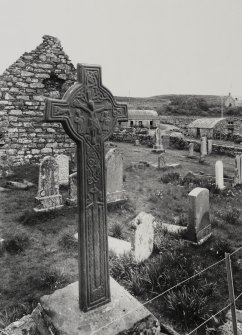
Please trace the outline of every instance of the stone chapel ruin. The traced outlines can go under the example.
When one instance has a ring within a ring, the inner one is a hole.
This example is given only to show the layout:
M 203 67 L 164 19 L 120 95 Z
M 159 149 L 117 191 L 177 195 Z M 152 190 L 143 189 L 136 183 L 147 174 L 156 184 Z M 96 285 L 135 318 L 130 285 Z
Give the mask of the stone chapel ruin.
M 69 154 L 74 151 L 75 145 L 64 132 L 60 124 L 49 124 L 44 121 L 43 114 L 46 97 L 57 98 L 61 98 L 67 89 L 75 83 L 76 79 L 76 70 L 69 58 L 64 52 L 60 42 L 57 38 L 51 36 L 45 35 L 42 42 L 35 50 L 25 53 L 0 76 L 0 175 L 3 164 L 14 165 L 18 165 L 33 162 L 37 162 L 46 155 L 59 154 Z

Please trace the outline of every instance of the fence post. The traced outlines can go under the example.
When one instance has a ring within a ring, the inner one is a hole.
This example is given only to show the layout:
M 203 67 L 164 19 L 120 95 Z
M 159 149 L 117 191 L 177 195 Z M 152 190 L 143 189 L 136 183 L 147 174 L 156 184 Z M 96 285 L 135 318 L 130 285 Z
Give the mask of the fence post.
M 238 335 L 237 330 L 236 310 L 234 293 L 233 280 L 232 272 L 230 255 L 229 253 L 225 253 L 226 270 L 227 274 L 228 286 L 229 294 L 229 298 L 231 306 L 231 312 L 233 329 L 233 333 L 234 335 Z

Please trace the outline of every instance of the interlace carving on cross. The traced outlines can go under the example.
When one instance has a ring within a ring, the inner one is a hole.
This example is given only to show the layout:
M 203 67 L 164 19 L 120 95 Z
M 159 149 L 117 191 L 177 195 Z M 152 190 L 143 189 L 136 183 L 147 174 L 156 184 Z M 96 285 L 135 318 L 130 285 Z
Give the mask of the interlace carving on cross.
M 92 145 L 97 145 L 100 141 L 104 141 L 110 136 L 114 129 L 114 128 L 117 121 L 127 120 L 127 105 L 116 103 L 110 91 L 103 86 L 101 80 L 101 68 L 98 66 L 91 66 L 78 64 L 77 68 L 78 76 L 78 83 L 71 87 L 65 94 L 62 100 L 56 99 L 47 100 L 46 118 L 50 121 L 62 122 L 68 135 L 76 142 L 84 139 Z
M 77 144 L 77 186 L 79 219 L 78 220 L 79 241 L 78 245 L 79 251 L 79 302 L 81 310 L 86 311 L 93 309 L 110 301 L 108 258 L 107 232 L 105 178 L 105 161 L 104 142 L 113 133 L 115 125 L 118 120 L 127 121 L 127 106 L 116 102 L 110 91 L 105 88 L 102 84 L 101 77 L 101 68 L 97 66 L 82 65 L 78 64 L 77 69 L 78 79 L 78 83 L 74 84 L 65 94 L 62 100 L 54 99 L 47 99 L 45 115 L 46 121 L 53 122 L 61 122 L 66 132 Z

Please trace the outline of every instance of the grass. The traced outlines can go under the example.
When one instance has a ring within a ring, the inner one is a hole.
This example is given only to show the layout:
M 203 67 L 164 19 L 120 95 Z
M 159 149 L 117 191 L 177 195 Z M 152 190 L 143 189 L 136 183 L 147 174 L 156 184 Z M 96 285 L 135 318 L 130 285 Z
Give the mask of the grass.
M 69 208 L 65 206 L 59 211 L 38 214 L 33 212 L 34 200 L 37 193 L 37 169 L 32 169 L 30 174 L 26 168 L 18 168 L 11 180 L 24 178 L 35 183 L 35 187 L 26 191 L 14 190 L 1 194 L 0 203 L 0 236 L 9 242 L 12 238 L 20 248 L 16 253 L 6 252 L 0 256 L 0 311 L 1 315 L 0 320 L 4 325 L 15 320 L 33 309 L 41 296 L 78 279 L 77 244 L 72 238 L 77 229 L 77 212 L 76 207 Z M 231 208 L 242 209 L 242 193 L 240 187 L 232 188 L 226 185 L 230 193 L 212 193 L 210 197 L 211 215 L 215 237 L 198 247 L 187 245 L 180 239 L 161 232 L 159 224 L 155 232 L 155 242 L 153 255 L 148 261 L 137 264 L 130 254 L 118 259 L 110 255 L 110 273 L 142 302 L 150 298 L 209 265 L 223 258 L 225 252 L 230 252 L 242 244 L 242 226 L 236 212 Z M 161 177 L 167 173 L 151 167 L 134 171 L 126 169 L 124 185 L 128 199 L 125 203 L 108 206 L 107 217 L 109 233 L 118 235 L 129 241 L 132 233 L 130 226 L 131 220 L 142 211 L 152 214 L 158 222 L 176 223 L 180 225 L 186 225 L 188 208 L 189 181 L 186 177 L 184 184 L 180 182 L 189 172 L 211 174 L 214 170 L 214 162 L 219 158 L 215 155 L 208 156 L 208 164 L 200 166 L 197 159 L 191 160 L 182 157 L 188 153 L 183 151 L 166 150 L 168 163 L 182 163 L 177 171 L 179 179 L 174 174 L 169 183 L 161 183 Z M 209 312 L 217 312 L 227 298 L 227 288 L 225 267 L 223 262 L 211 271 L 204 273 L 198 281 L 189 282 L 182 291 L 175 291 L 176 295 L 156 300 L 146 306 L 160 319 L 175 323 L 177 330 L 182 332 L 182 326 L 175 318 L 175 314 L 172 309 L 183 296 L 190 301 L 194 311 L 203 311 L 203 304 L 197 306 L 191 297 L 204 297 L 204 293 L 198 289 L 213 282 L 217 283 L 214 293 L 207 303 Z M 151 162 L 158 159 L 152 152 L 141 145 L 136 153 L 134 146 L 122 143 L 117 144 L 125 156 L 124 163 L 126 168 L 132 161 L 137 162 L 143 160 Z M 236 296 L 242 291 L 241 270 L 237 263 L 242 254 L 232 256 Z M 224 169 L 230 178 L 233 173 L 233 159 L 225 157 L 224 162 Z M 61 188 L 63 199 L 68 195 L 66 188 Z M 203 317 L 198 312 L 195 324 Z M 192 188 L 202 184 L 192 181 Z M 238 301 L 237 308 L 242 308 L 242 302 Z M 170 313 L 167 309 L 168 301 L 171 305 Z M 0 180 L 3 187 L 6 180 Z M 191 328 L 190 321 L 185 326 Z

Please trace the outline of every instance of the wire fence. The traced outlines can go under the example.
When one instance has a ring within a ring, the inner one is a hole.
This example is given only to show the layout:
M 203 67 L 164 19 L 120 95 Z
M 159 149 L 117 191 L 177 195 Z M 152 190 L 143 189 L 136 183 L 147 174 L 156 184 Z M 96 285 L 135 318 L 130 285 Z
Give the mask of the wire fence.
M 169 292 L 182 285 L 194 278 L 201 275 L 201 274 L 206 272 L 210 269 L 223 262 L 227 265 L 226 262 L 226 258 L 230 265 L 230 268 L 226 267 L 229 293 L 229 296 L 233 296 L 232 302 L 230 298 L 230 303 L 211 316 L 206 320 L 188 333 L 185 335 L 190 335 L 195 334 L 195 332 L 205 325 L 211 320 L 221 313 L 227 309 L 231 308 L 232 319 L 234 318 L 232 308 L 233 306 L 235 310 L 235 302 L 242 296 L 242 292 L 234 299 L 234 292 L 235 291 L 231 292 L 231 288 L 229 284 L 229 277 L 232 277 L 232 291 L 233 289 L 233 277 L 232 272 L 231 265 L 231 261 L 230 257 L 238 252 L 242 250 L 242 246 L 231 253 L 225 255 L 228 256 L 214 263 L 197 273 L 180 282 L 161 293 L 150 299 L 136 308 L 130 310 L 121 316 L 112 320 L 112 321 L 92 332 L 91 335 L 97 334 L 102 330 L 106 328 L 116 322 L 119 321 L 128 315 L 139 310 L 148 304 L 159 298 L 163 296 Z M 232 321 L 237 330 L 237 324 L 236 317 Z M 233 335 L 237 335 L 237 331 L 233 328 Z

